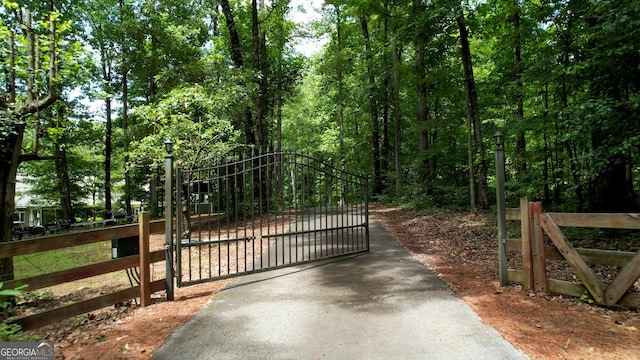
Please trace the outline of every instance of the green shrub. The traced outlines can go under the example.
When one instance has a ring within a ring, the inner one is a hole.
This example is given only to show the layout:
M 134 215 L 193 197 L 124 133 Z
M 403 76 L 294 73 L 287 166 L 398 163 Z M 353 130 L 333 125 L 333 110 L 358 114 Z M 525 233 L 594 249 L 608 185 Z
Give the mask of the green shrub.
M 7 318 L 0 323 L 0 342 L 35 341 L 39 339 L 35 336 L 28 335 L 22 332 L 21 326 L 13 323 Z M 26 284 L 13 289 L 1 289 L 4 283 L 0 282 L 0 308 L 8 312 L 11 307 L 15 306 L 17 297 L 21 296 L 23 293 L 22 289 L 28 286 Z

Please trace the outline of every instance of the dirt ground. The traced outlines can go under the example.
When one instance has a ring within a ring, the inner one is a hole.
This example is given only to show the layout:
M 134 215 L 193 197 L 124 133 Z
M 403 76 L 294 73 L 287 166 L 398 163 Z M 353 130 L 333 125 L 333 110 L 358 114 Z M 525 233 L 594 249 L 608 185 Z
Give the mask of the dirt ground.
M 404 210 L 372 204 L 371 212 L 414 257 L 436 272 L 484 321 L 499 331 L 506 339 L 533 359 L 640 359 L 640 312 L 636 310 L 609 308 L 591 305 L 578 299 L 527 292 L 517 284 L 500 288 L 497 278 L 497 254 L 495 216 L 489 213 L 469 213 L 453 212 L 419 216 Z M 166 338 L 191 316 L 207 305 L 211 298 L 226 285 L 225 281 L 211 283 L 176 289 L 174 302 L 163 301 L 163 293 L 154 294 L 154 304 L 144 309 L 134 304 L 117 308 L 110 308 L 39 329 L 34 333 L 56 341 L 56 359 L 151 359 L 154 352 Z

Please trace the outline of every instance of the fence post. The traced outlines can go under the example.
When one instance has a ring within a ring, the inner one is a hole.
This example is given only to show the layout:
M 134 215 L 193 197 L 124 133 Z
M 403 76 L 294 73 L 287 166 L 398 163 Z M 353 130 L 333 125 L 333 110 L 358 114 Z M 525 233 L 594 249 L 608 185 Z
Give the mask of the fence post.
M 149 240 L 150 234 L 150 213 L 146 211 L 139 213 L 138 219 L 139 227 L 139 252 L 140 284 L 140 290 L 141 306 L 145 307 L 151 304 L 150 273 Z
M 525 288 L 529 290 L 533 289 L 533 281 L 532 253 L 531 242 L 531 228 L 532 220 L 529 209 L 529 204 L 527 196 L 520 199 L 520 210 L 521 228 L 522 250 L 521 248 L 523 265 L 523 284 Z
M 506 210 L 505 187 L 505 160 L 503 144 L 504 142 L 504 136 L 499 131 L 495 133 L 494 138 L 496 146 L 495 151 L 496 175 L 496 180 L 497 184 L 496 188 L 497 194 L 497 209 L 498 231 L 499 278 L 500 282 L 500 286 L 506 286 L 509 284 L 508 277 L 507 261 L 506 242 Z
M 164 244 L 165 252 L 166 274 L 165 279 L 167 301 L 174 301 L 173 276 L 173 209 L 172 205 L 173 197 L 173 157 L 172 152 L 173 144 L 169 139 L 165 143 L 166 152 L 165 157 L 165 246 Z
M 542 202 L 532 202 L 530 205 L 530 215 L 533 220 L 531 231 L 532 263 L 534 278 L 534 287 L 536 291 L 540 291 L 548 293 L 548 287 L 546 273 L 546 267 L 545 246 L 544 233 L 540 223 L 540 215 L 542 211 Z

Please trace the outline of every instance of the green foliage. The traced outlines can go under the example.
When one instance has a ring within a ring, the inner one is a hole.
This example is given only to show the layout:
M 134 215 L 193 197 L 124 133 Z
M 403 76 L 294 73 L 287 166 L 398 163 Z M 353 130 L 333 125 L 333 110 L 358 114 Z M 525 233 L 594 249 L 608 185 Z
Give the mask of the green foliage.
M 64 116 L 56 116 L 62 106 L 26 119 L 24 153 L 32 153 L 36 118 L 45 128 L 38 155 L 53 156 L 56 142 L 67 152 L 74 204 L 100 203 L 104 185 L 105 138 L 104 105 L 94 117 L 70 98 L 77 88 L 97 99 L 111 99 L 113 124 L 112 189 L 121 196 L 125 177 L 130 181 L 129 197 L 146 202 L 152 198 L 145 185 L 162 170 L 165 140 L 173 140 L 175 159 L 184 166 L 216 158 L 234 148 L 246 146 L 252 131 L 257 132 L 256 118 L 259 105 L 268 145 L 287 148 L 316 154 L 356 172 L 372 174 L 377 165 L 381 195 L 422 209 L 467 207 L 469 203 L 469 167 L 476 171 L 486 166 L 490 185 L 494 170 L 491 135 L 500 129 L 506 136 L 507 202 L 516 206 L 521 195 L 544 200 L 547 205 L 563 210 L 632 209 L 639 204 L 640 144 L 640 4 L 610 0 L 557 2 L 496 0 L 465 4 L 443 1 L 388 3 L 370 1 L 325 3 L 320 20 L 304 28 L 289 21 L 289 1 L 272 2 L 257 8 L 258 36 L 254 39 L 251 3 L 230 2 L 244 63 L 241 67 L 232 59 L 230 32 L 217 4 L 205 3 L 194 7 L 188 0 L 124 2 L 104 0 L 87 3 L 56 3 L 57 44 L 61 86 L 64 94 Z M 467 150 L 466 97 L 456 18 L 462 14 L 467 22 L 480 111 L 482 155 L 475 138 Z M 14 17 L 17 4 L 3 0 L 0 27 L 1 88 L 8 89 L 8 34 L 17 33 L 16 72 L 20 86 L 17 103 L 24 103 L 27 70 L 26 41 Z M 33 195 L 53 205 L 60 200 L 53 162 L 24 163 L 19 170 L 33 179 Z M 47 9 L 46 3 L 26 2 L 39 22 L 35 25 L 42 50 L 40 64 L 48 64 Z M 303 58 L 292 45 L 301 34 L 323 39 L 326 44 L 312 59 Z M 399 50 L 399 103 L 393 103 L 392 45 L 395 41 Z M 0 140 L 18 132 L 12 122 L 0 122 Z M 517 73 L 514 63 L 517 38 L 520 42 L 522 74 Z M 46 89 L 46 74 L 40 70 L 36 87 Z M 418 122 L 418 102 L 425 102 L 424 121 Z M 121 105 L 125 88 L 128 93 L 127 118 Z M 393 113 L 400 113 L 399 133 L 395 134 Z M 403 181 L 403 188 L 396 193 L 395 178 Z M 2 105 L 0 115 L 5 121 L 8 107 Z M 399 141 L 399 155 L 393 152 L 396 137 Z M 396 154 L 401 161 L 398 174 L 395 168 Z M 82 214 L 83 220 L 98 214 Z M 254 49 L 254 40 L 264 48 Z M 526 172 L 516 167 L 526 163 Z
M 595 301 L 591 295 L 587 292 L 586 292 L 579 297 L 574 297 L 574 301 L 577 305 L 586 304 L 590 304 L 590 305 L 595 303 Z
M 6 317 L 0 324 L 0 341 L 3 342 L 30 341 L 35 341 L 37 337 L 24 334 L 21 330 L 21 326 L 13 323 Z M 4 284 L 0 282 L 0 307 L 5 312 L 7 311 L 16 304 L 15 298 L 21 296 L 23 293 L 22 289 L 26 288 L 28 285 L 23 285 L 13 289 L 1 289 Z
M 4 283 L 0 282 L 0 308 L 6 309 L 15 304 L 13 300 L 14 298 L 22 295 L 23 293 L 22 289 L 26 288 L 28 285 L 23 285 L 13 289 L 2 289 Z
M 174 143 L 173 152 L 177 161 L 184 164 L 196 164 L 209 159 L 214 159 L 230 150 L 237 141 L 238 133 L 233 127 L 230 121 L 220 116 L 225 114 L 225 108 L 229 103 L 225 95 L 218 92 L 218 99 L 210 96 L 210 92 L 202 86 L 196 85 L 189 87 L 176 89 L 169 93 L 163 100 L 156 104 L 136 108 L 135 116 L 140 118 L 140 126 L 153 129 L 153 134 L 144 137 L 132 143 L 131 158 L 134 164 L 149 165 L 159 169 L 166 153 L 164 144 L 166 140 L 170 140 Z

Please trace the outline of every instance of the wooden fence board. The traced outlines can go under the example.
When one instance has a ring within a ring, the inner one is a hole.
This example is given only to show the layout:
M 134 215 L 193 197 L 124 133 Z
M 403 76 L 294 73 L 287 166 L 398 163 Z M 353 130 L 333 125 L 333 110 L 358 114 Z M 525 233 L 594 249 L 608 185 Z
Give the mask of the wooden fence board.
M 23 331 L 30 330 L 56 322 L 64 320 L 71 317 L 96 310 L 128 300 L 138 298 L 140 294 L 140 287 L 136 286 L 113 293 L 100 296 L 35 314 L 13 320 L 12 322 L 21 325 Z M 151 283 L 151 288 L 153 292 L 165 289 L 165 280 L 161 279 Z
M 604 265 L 625 266 L 633 258 L 635 254 L 631 252 L 618 251 L 581 248 L 575 248 L 576 252 L 583 258 L 586 263 Z M 564 258 L 557 248 L 548 246 L 545 249 L 545 253 L 548 259 L 553 260 L 564 260 Z
M 69 234 L 47 236 L 33 239 L 7 242 L 5 243 L 0 243 L 0 258 L 5 258 L 15 256 L 23 255 L 75 246 L 84 245 L 98 242 L 135 236 L 138 235 L 138 224 L 131 224 L 129 225 L 117 226 L 78 232 Z
M 68 282 L 75 281 L 120 270 L 137 266 L 139 261 L 136 255 L 93 264 L 60 271 L 52 273 L 44 274 L 33 277 L 13 280 L 5 283 L 4 287 L 9 288 L 13 288 L 25 284 L 29 286 L 24 291 L 31 291 Z
M 520 252 L 522 248 L 522 240 L 520 239 L 507 239 L 507 251 L 515 251 Z
M 575 249 L 587 263 L 592 264 L 624 266 L 634 257 L 635 253 L 631 252 L 612 250 L 605 250 L 582 248 L 575 248 Z M 557 248 L 552 246 L 545 246 L 545 257 L 549 260 L 559 260 L 563 262 L 564 258 Z M 507 251 L 521 251 L 522 243 L 521 239 L 507 239 Z
M 580 279 L 596 301 L 600 303 L 604 303 L 604 287 L 590 267 L 584 261 L 569 242 L 549 214 L 539 214 L 540 224 L 547 234 L 551 239 L 556 247 L 558 248 L 565 259 L 574 270 Z
M 159 233 L 164 233 L 165 227 L 165 221 L 166 220 L 162 219 L 160 220 L 156 220 L 150 221 L 150 233 L 154 234 Z
M 566 295 L 579 298 L 583 295 L 588 292 L 585 286 L 581 284 L 567 281 L 553 279 L 549 279 L 549 289 L 551 293 Z M 640 293 L 633 293 L 627 292 L 617 303 L 617 305 L 638 308 L 640 307 Z
M 617 213 L 548 213 L 554 220 L 558 226 L 571 227 L 607 228 L 630 229 L 640 229 L 640 214 L 632 213 L 619 214 Z
M 506 211 L 506 220 L 517 221 L 521 220 L 521 216 L 520 209 L 518 208 L 507 208 Z
M 640 293 L 631 293 L 627 292 L 618 302 L 617 304 L 623 306 L 638 308 L 640 308 Z
M 134 236 L 138 236 L 138 224 L 129 224 L 125 225 L 81 231 L 67 234 L 63 234 L 40 237 L 32 239 L 15 241 L 0 243 L 0 258 L 5 258 L 15 256 L 23 255 L 75 246 L 82 245 Z M 150 233 L 159 233 L 164 232 L 164 220 L 155 220 L 150 222 Z
M 139 265 L 139 255 L 136 255 L 110 260 L 85 266 L 59 271 L 27 278 L 18 279 L 5 282 L 3 288 L 15 288 L 24 284 L 29 285 L 23 290 L 31 291 L 68 282 L 75 281 L 116 271 L 123 270 L 127 268 L 135 267 Z M 150 263 L 164 261 L 165 257 L 165 250 L 158 250 L 150 253 Z
M 153 263 L 163 261 L 165 260 L 166 251 L 164 250 L 155 250 L 157 251 L 150 252 L 150 263 Z
M 583 284 L 566 281 L 554 279 L 548 279 L 549 291 L 556 294 L 562 294 L 571 296 L 576 297 L 580 297 L 589 291 L 587 289 Z
M 507 269 L 508 275 L 508 280 L 511 282 L 517 282 L 522 283 L 524 278 L 524 274 L 522 270 L 511 269 Z
M 636 252 L 634 258 L 629 263 L 624 266 L 618 274 L 608 286 L 605 292 L 605 300 L 607 305 L 611 305 L 616 304 L 640 276 L 640 250 Z

